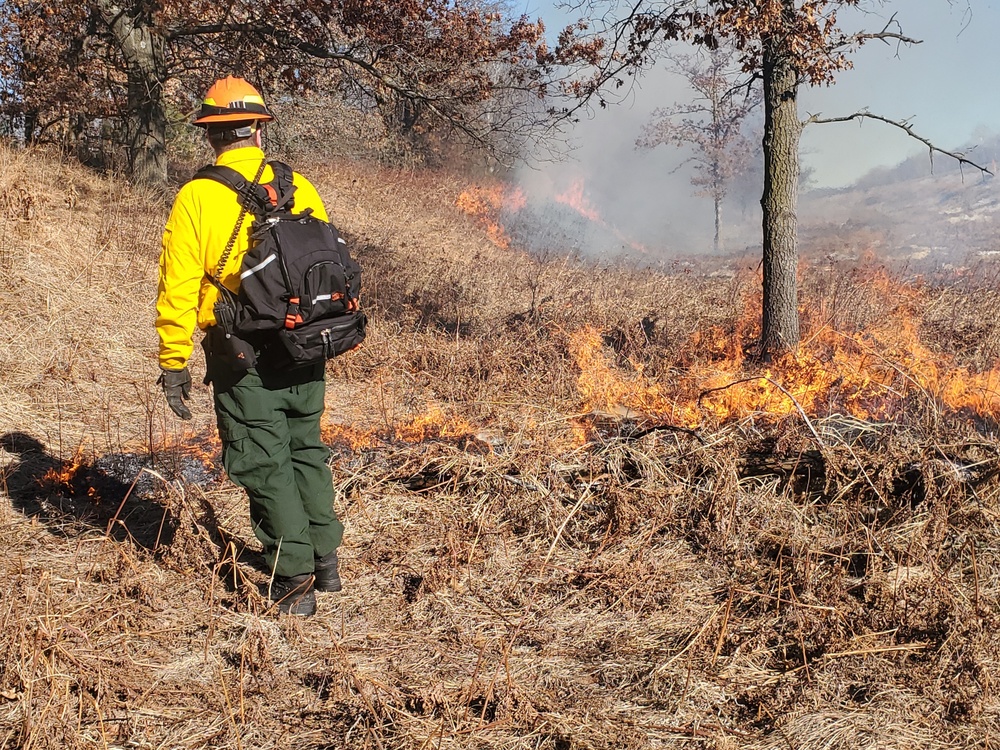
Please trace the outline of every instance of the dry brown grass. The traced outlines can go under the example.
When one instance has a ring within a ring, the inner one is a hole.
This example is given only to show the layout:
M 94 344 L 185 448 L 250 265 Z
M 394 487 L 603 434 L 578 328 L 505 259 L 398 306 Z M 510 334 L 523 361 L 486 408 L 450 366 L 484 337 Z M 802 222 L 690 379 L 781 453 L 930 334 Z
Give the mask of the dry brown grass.
M 570 337 L 585 324 L 601 330 L 607 367 L 625 382 L 681 383 L 693 367 L 713 365 L 720 351 L 691 345 L 693 333 L 715 329 L 743 344 L 742 314 L 756 287 L 752 273 L 719 279 L 500 251 L 453 203 L 464 184 L 454 176 L 334 162 L 312 170 L 335 220 L 358 249 L 366 270 L 366 301 L 374 322 L 365 348 L 332 364 L 327 396 L 338 510 L 346 522 L 342 595 L 323 595 L 315 619 L 278 618 L 257 589 L 265 583 L 241 494 L 216 474 L 208 391 L 196 388 L 194 423 L 183 433 L 156 393 L 153 321 L 158 236 L 170 199 L 87 173 L 42 152 L 0 151 L 0 363 L 2 476 L 0 582 L 0 748 L 816 748 L 988 748 L 1000 745 L 1000 456 L 987 420 L 951 413 L 914 395 L 895 424 L 881 424 L 825 413 L 775 420 L 762 412 L 690 432 L 585 406 Z M 906 308 L 926 322 L 925 342 L 942 361 L 983 368 L 997 335 L 994 297 L 971 288 L 906 287 Z M 807 272 L 803 284 L 816 305 L 806 322 L 851 333 L 900 310 L 869 268 Z

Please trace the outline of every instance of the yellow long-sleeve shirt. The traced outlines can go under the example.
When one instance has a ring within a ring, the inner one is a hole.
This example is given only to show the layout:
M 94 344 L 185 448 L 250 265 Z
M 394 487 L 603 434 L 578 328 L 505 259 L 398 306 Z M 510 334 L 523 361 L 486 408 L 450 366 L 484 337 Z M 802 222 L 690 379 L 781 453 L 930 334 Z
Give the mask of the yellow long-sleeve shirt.
M 160 260 L 156 326 L 159 337 L 159 363 L 164 369 L 177 370 L 183 368 L 191 357 L 195 327 L 204 329 L 215 323 L 213 308 L 219 293 L 205 277 L 215 273 L 220 259 L 239 217 L 240 207 L 235 193 L 228 187 L 208 178 L 189 181 L 178 193 L 164 231 Z M 240 267 L 249 245 L 249 233 L 253 220 L 252 215 L 246 214 L 221 277 L 221 283 L 234 292 L 238 291 Z M 215 164 L 232 168 L 251 181 L 265 156 L 261 148 L 247 147 L 224 152 Z M 324 221 L 328 220 L 324 206 L 314 186 L 296 171 L 293 176 L 295 213 L 311 208 L 314 216 Z M 272 169 L 266 166 L 259 182 L 266 183 L 273 179 Z

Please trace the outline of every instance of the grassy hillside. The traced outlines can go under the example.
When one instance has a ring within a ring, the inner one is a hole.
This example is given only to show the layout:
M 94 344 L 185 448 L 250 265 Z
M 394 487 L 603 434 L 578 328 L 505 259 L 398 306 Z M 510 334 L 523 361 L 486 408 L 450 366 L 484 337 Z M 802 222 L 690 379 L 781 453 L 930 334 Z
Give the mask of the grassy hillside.
M 754 336 L 758 283 L 752 258 L 714 276 L 687 265 L 657 269 L 581 263 L 554 250 L 543 260 L 503 246 L 489 209 L 470 215 L 456 205 L 471 181 L 458 175 L 333 161 L 307 169 L 365 267 L 364 302 L 374 322 L 364 349 L 329 364 L 327 433 L 345 536 L 342 595 L 320 595 L 320 614 L 307 620 L 277 617 L 258 589 L 266 582 L 241 493 L 220 474 L 209 390 L 196 386 L 191 424 L 172 418 L 157 391 L 153 319 L 159 234 L 172 198 L 89 173 L 47 152 L 0 150 L 0 535 L 0 748 L 661 748 L 986 748 L 1000 745 L 1000 451 L 997 447 L 999 318 L 994 291 L 968 276 L 932 286 L 889 277 L 875 262 L 802 268 L 804 341 L 800 355 L 758 370 L 743 357 Z

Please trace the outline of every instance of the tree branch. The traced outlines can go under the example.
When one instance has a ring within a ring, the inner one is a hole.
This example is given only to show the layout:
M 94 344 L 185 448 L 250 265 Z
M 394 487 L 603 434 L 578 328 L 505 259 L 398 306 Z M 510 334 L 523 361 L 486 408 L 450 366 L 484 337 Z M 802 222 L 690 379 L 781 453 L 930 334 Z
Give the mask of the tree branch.
M 861 32 L 845 37 L 843 41 L 833 48 L 838 48 L 852 44 L 865 42 L 871 40 L 880 40 L 887 44 L 894 40 L 897 44 L 915 45 L 919 44 L 923 41 L 904 35 L 894 13 L 890 18 L 882 30 L 878 32 Z M 897 31 L 890 31 L 890 27 L 895 27 Z
M 904 45 L 909 46 L 921 44 L 922 40 L 907 36 L 902 33 L 902 29 L 896 18 L 894 13 L 880 32 L 861 32 L 843 35 L 838 39 L 827 46 L 830 53 L 843 54 L 844 50 L 852 46 L 859 47 L 868 41 L 875 40 L 881 41 L 887 45 L 892 42 L 896 42 L 896 51 L 894 55 L 898 60 L 900 48 Z M 896 30 L 889 30 L 894 26 Z
M 464 95 L 461 91 L 445 96 L 407 84 L 380 67 L 376 59 L 366 59 L 354 53 L 350 47 L 344 46 L 340 48 L 314 43 L 292 35 L 288 31 L 263 22 L 253 22 L 245 23 L 229 22 L 170 28 L 166 38 L 171 41 L 183 38 L 209 37 L 224 33 L 240 33 L 269 39 L 287 48 L 291 48 L 313 59 L 346 64 L 363 70 L 373 81 L 403 98 L 415 102 L 420 102 L 427 110 L 483 148 L 493 151 L 487 134 L 467 123 L 458 115 L 445 111 L 450 103 L 460 101 Z
M 931 163 L 933 167 L 933 154 L 937 152 L 953 159 L 958 162 L 960 166 L 967 165 L 979 171 L 984 175 L 994 176 L 992 172 L 987 168 L 969 160 L 963 152 L 949 151 L 936 145 L 929 139 L 920 135 L 914 131 L 908 121 L 901 121 L 871 113 L 866 110 L 862 110 L 846 116 L 830 118 L 822 118 L 818 115 L 812 115 L 802 124 L 823 124 L 844 122 L 867 119 L 879 121 L 893 126 L 902 130 L 909 136 L 925 145 L 929 150 Z
M 249 23 L 225 23 L 173 29 L 166 36 L 169 41 L 184 37 L 216 35 L 223 33 L 237 33 L 256 34 L 274 39 L 311 57 L 318 59 L 346 62 L 360 67 L 386 87 L 403 96 L 428 101 L 428 97 L 400 83 L 371 63 L 347 52 L 328 48 L 296 38 L 281 30 L 267 24 Z

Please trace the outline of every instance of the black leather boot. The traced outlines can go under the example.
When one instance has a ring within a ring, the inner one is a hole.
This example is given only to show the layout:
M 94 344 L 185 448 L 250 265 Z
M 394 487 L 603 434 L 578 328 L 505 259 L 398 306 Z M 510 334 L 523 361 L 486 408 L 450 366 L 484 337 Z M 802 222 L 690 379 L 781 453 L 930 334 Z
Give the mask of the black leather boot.
M 270 599 L 276 603 L 281 613 L 301 616 L 311 616 L 316 613 L 317 605 L 314 589 L 314 579 L 312 574 L 307 573 L 289 577 L 281 576 L 275 576 L 270 587 Z
M 315 562 L 315 581 L 314 586 L 317 591 L 326 592 L 338 592 L 342 590 L 342 585 L 338 569 L 338 561 L 336 549 L 322 558 L 318 558 Z

